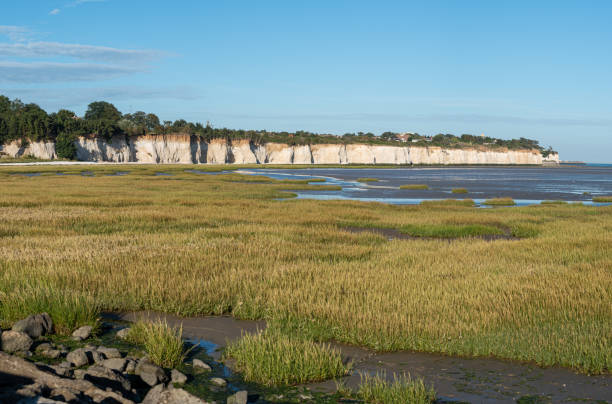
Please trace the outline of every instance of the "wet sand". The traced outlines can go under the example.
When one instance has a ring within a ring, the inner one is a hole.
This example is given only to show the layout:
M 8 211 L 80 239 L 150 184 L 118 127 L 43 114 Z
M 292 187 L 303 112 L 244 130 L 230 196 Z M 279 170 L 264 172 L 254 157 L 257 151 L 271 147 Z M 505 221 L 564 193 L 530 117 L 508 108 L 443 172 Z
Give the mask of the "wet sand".
M 314 192 L 298 191 L 298 198 L 311 199 L 342 199 L 383 202 L 395 204 L 418 203 L 423 200 L 448 199 L 446 198 L 472 199 L 477 202 L 492 198 L 507 197 L 512 198 L 520 205 L 535 204 L 545 200 L 557 200 L 590 202 L 593 196 L 604 195 L 612 195 L 612 166 L 598 167 L 511 167 L 507 166 L 457 167 L 443 167 L 353 168 L 312 168 L 286 169 L 260 168 L 236 171 L 239 173 L 266 176 L 277 179 L 325 179 L 317 185 L 338 185 L 342 187 L 342 191 L 318 191 Z M 429 189 L 422 190 L 400 189 L 399 186 L 408 184 L 427 184 Z M 379 179 L 374 183 L 361 183 L 356 180 L 361 177 Z M 456 188 L 465 188 L 469 192 L 461 194 L 455 194 L 451 191 Z
M 433 384 L 440 399 L 452 401 L 461 401 L 473 403 L 515 403 L 518 398 L 529 396 L 538 396 L 546 399 L 552 403 L 604 403 L 612 399 L 612 375 L 590 376 L 576 373 L 566 368 L 541 368 L 535 365 L 489 358 L 462 358 L 423 353 L 409 352 L 379 353 L 365 349 L 341 344 L 332 344 L 340 350 L 345 360 L 354 362 L 354 370 L 351 375 L 343 378 L 349 387 L 357 387 L 360 381 L 360 372 L 371 373 L 384 372 L 391 381 L 394 374 L 408 373 L 413 377 L 422 377 L 426 384 Z M 200 345 L 208 349 L 217 360 L 221 355 L 213 350 L 223 348 L 227 343 L 240 337 L 243 332 L 253 333 L 265 328 L 265 322 L 238 320 L 228 316 L 217 316 L 182 318 L 177 316 L 144 312 L 106 315 L 115 320 L 132 321 L 142 318 L 166 320 L 172 326 L 183 326 L 184 337 L 192 341 L 202 341 Z M 334 392 L 336 385 L 333 380 L 307 386 L 316 391 Z

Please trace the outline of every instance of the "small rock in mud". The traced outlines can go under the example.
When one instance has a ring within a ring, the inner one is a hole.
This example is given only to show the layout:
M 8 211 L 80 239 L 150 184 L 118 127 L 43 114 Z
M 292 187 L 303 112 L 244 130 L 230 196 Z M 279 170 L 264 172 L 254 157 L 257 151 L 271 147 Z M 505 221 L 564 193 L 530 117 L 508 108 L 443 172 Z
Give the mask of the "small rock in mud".
M 53 347 L 51 343 L 42 343 L 38 345 L 37 345 L 34 352 L 39 353 L 53 349 Z
M 207 371 L 211 371 L 212 369 L 210 366 L 201 360 L 199 359 L 193 359 L 192 364 L 194 368 L 196 368 Z
M 227 398 L 227 404 L 246 404 L 248 399 L 248 392 L 245 390 L 241 390 L 243 391 L 239 391 L 232 395 Z
M 123 340 L 126 339 L 130 331 L 130 330 L 129 326 L 128 328 L 124 328 L 120 330 L 116 333 L 116 337 Z
M 228 384 L 227 383 L 224 379 L 218 377 L 214 377 L 210 379 L 210 381 L 211 383 L 219 387 L 224 387 Z
M 43 356 L 50 359 L 56 359 L 60 357 L 61 356 L 61 352 L 59 350 L 55 349 L 47 349 L 49 350 L 45 350 L 40 353 Z

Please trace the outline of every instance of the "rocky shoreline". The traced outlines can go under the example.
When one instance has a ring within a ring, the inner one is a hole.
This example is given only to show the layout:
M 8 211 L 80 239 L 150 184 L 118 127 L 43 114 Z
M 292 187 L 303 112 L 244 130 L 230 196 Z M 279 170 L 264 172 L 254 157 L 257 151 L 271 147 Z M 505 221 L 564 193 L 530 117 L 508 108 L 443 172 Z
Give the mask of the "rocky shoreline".
M 122 403 L 170 404 L 175 403 L 200 404 L 209 403 L 181 388 L 187 382 L 189 377 L 177 369 L 165 369 L 153 363 L 146 355 L 138 356 L 115 347 L 93 344 L 92 326 L 83 326 L 75 330 L 69 339 L 71 348 L 48 337 L 54 334 L 53 321 L 47 313 L 40 313 L 16 322 L 10 330 L 0 330 L 0 402 L 25 404 L 35 403 Z M 257 401 L 257 397 L 249 397 L 247 390 L 227 391 L 228 384 L 225 379 L 213 376 L 211 364 L 195 357 L 184 365 L 192 368 L 195 374 L 206 375 L 210 389 L 221 394 L 227 404 L 244 404 Z M 130 328 L 117 329 L 106 323 L 107 332 L 119 344 L 125 341 Z

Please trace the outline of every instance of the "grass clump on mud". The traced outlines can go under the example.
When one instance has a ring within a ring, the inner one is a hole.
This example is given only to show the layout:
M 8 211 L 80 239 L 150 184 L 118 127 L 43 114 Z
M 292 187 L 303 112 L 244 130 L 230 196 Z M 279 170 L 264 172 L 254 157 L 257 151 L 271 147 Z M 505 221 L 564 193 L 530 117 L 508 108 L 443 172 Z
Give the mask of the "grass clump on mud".
M 612 195 L 608 196 L 597 196 L 592 198 L 593 202 L 602 203 L 607 203 L 612 202 Z
M 399 376 L 395 375 L 392 382 L 387 381 L 385 374 L 379 373 L 373 376 L 366 374 L 361 374 L 361 384 L 356 395 L 367 403 L 380 404 L 425 404 L 434 403 L 436 399 L 436 395 L 434 389 L 426 386 L 421 379 L 417 380 L 413 380 L 409 375 L 403 375 Z
M 425 200 L 421 202 L 421 205 L 432 207 L 451 207 L 455 206 L 460 207 L 472 207 L 476 205 L 473 199 L 442 199 L 440 200 Z
M 107 166 L 78 166 L 95 176 L 67 175 L 13 176 L 11 167 L 0 167 L 0 188 L 11 192 L 0 192 L 0 317 L 5 325 L 35 312 L 61 310 L 66 332 L 81 323 L 96 320 L 90 313 L 101 311 L 158 311 L 186 316 L 231 314 L 245 319 L 265 319 L 286 316 L 294 327 L 289 336 L 308 335 L 311 341 L 337 341 L 386 351 L 409 350 L 468 356 L 487 356 L 534 362 L 542 366 L 564 366 L 590 373 L 607 373 L 611 369 L 612 289 L 610 274 L 612 233 L 604 230 L 612 228 L 612 206 L 554 205 L 546 208 L 476 209 L 458 202 L 436 202 L 401 206 L 353 201 L 279 200 L 291 184 L 264 183 L 236 184 L 245 176 L 234 173 L 205 176 L 184 171 L 203 166 L 163 165 L 171 177 L 153 176 L 159 166 L 129 165 L 128 176 L 98 175 Z M 445 226 L 491 226 L 527 239 L 490 241 L 475 237 L 460 238 L 451 243 L 427 237 L 388 241 L 375 234 L 344 232 L 337 223 L 356 223 L 375 227 L 449 233 Z M 75 167 L 19 167 L 20 172 L 66 172 Z M 217 172 L 235 167 L 218 165 Z
M 154 363 L 165 368 L 173 368 L 179 366 L 184 360 L 187 354 L 182 337 L 182 326 L 178 328 L 174 328 L 168 325 L 166 321 L 158 321 L 152 322 L 140 320 L 131 326 L 127 336 L 127 341 L 143 346 L 150 360 Z
M 365 177 L 367 178 L 358 178 L 357 181 L 360 182 L 377 182 L 380 180 L 376 178 L 369 178 Z
M 540 203 L 543 205 L 564 205 L 569 203 L 567 201 L 559 200 L 545 200 Z
M 516 205 L 516 203 L 512 198 L 506 197 L 502 197 L 504 198 L 494 198 L 486 200 L 482 203 L 483 205 L 496 206 L 512 206 Z
M 426 184 L 406 184 L 400 186 L 399 189 L 414 190 L 428 190 L 429 188 L 430 187 Z
M 227 346 L 224 355 L 231 358 L 235 361 L 237 370 L 241 372 L 246 381 L 259 383 L 268 386 L 286 386 L 319 381 L 343 376 L 348 373 L 350 366 L 343 363 L 340 353 L 326 344 L 320 344 L 295 336 L 290 336 L 273 329 L 268 329 L 255 335 L 245 334 L 237 341 Z
M 469 191 L 465 188 L 453 188 L 451 192 L 454 194 L 467 194 L 468 192 Z

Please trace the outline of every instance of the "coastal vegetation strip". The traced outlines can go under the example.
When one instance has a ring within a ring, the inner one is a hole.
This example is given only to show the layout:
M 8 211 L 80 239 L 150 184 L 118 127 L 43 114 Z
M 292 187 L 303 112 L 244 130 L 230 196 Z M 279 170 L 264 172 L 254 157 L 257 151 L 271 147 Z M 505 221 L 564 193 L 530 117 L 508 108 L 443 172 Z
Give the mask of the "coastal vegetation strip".
M 404 184 L 406 185 L 402 185 L 398 188 L 402 189 L 413 190 L 428 190 L 429 188 L 429 186 L 425 184 Z
M 97 311 L 152 310 L 187 315 L 231 314 L 240 318 L 281 320 L 287 337 L 300 336 L 314 342 L 334 340 L 385 351 L 412 350 L 467 356 L 489 356 L 533 362 L 543 366 L 564 366 L 592 374 L 609 373 L 612 319 L 610 270 L 612 266 L 611 233 L 600 230 L 612 227 L 612 208 L 565 205 L 519 207 L 512 209 L 476 209 L 456 201 L 399 206 L 351 201 L 276 200 L 287 196 L 286 187 L 307 185 L 267 183 L 236 184 L 245 176 L 233 173 L 207 175 L 185 172 L 186 166 L 163 166 L 173 176 L 155 176 L 156 167 L 129 165 L 130 175 L 105 175 L 113 170 L 125 171 L 126 167 L 21 167 L 49 174 L 31 177 L 16 174 L 14 167 L 0 167 L 0 188 L 11 191 L 0 193 L 0 309 L 3 328 L 35 311 L 59 311 L 67 330 L 80 322 L 70 320 L 77 305 L 62 303 L 61 294 L 77 300 L 86 310 L 80 316 L 89 322 Z M 387 241 L 376 234 L 343 232 L 338 222 L 359 222 L 380 227 L 430 229 L 439 226 L 491 226 L 528 239 L 488 241 L 472 237 L 452 241 L 423 238 Z M 93 177 L 54 174 L 70 170 L 92 172 Z M 225 166 L 209 167 L 218 172 L 229 169 Z
M 82 118 L 76 115 L 73 111 L 62 109 L 55 113 L 49 114 L 35 103 L 25 104 L 17 99 L 11 100 L 5 96 L 0 95 L 0 145 L 16 140 L 25 142 L 47 140 L 54 141 L 57 154 L 60 158 L 75 159 L 76 153 L 75 139 L 82 136 L 99 137 L 108 140 L 118 135 L 127 136 L 180 134 L 195 135 L 207 140 L 218 139 L 226 139 L 231 140 L 246 139 L 258 144 L 271 143 L 280 143 L 292 145 L 329 144 L 363 144 L 398 145 L 407 143 L 417 146 L 437 146 L 445 148 L 464 148 L 485 147 L 490 149 L 537 150 L 545 157 L 554 152 L 551 147 L 545 148 L 536 140 L 522 138 L 506 140 L 468 134 L 456 135 L 439 133 L 433 136 L 424 136 L 417 133 L 405 133 L 385 132 L 377 136 L 370 132 L 345 133 L 342 137 L 331 134 L 319 134 L 301 130 L 290 132 L 285 131 L 277 132 L 262 130 L 251 130 L 215 128 L 208 123 L 190 122 L 180 119 L 173 121 L 161 121 L 157 115 L 141 111 L 123 114 L 112 104 L 102 101 L 91 102 Z

